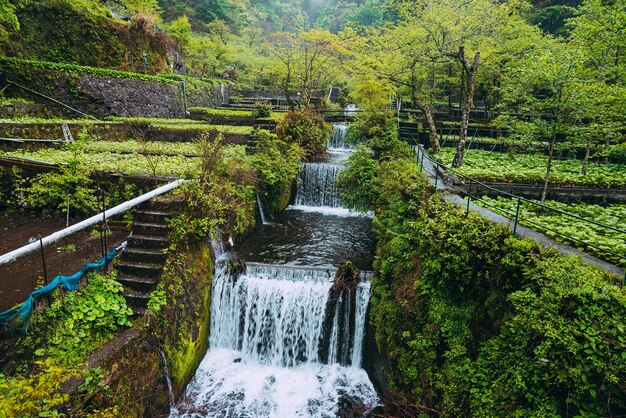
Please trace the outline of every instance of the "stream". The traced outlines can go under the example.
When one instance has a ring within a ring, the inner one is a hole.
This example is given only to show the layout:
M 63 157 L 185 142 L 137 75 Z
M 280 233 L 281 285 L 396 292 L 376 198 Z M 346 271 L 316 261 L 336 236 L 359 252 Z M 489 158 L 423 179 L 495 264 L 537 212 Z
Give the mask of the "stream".
M 378 397 L 362 365 L 362 348 L 367 308 L 369 301 L 373 243 L 371 233 L 371 218 L 353 213 L 342 207 L 335 180 L 351 150 L 344 143 L 345 124 L 337 124 L 330 139 L 327 155 L 321 162 L 304 163 L 293 205 L 273 219 L 268 219 L 249 237 L 235 247 L 237 255 L 246 261 L 246 271 L 236 276 L 227 273 L 228 252 L 219 251 L 213 283 L 209 348 L 180 402 L 172 408 L 171 417 L 325 417 L 365 415 L 378 404 Z M 352 261 L 361 271 L 360 279 L 354 290 L 331 291 L 338 262 L 344 259 Z

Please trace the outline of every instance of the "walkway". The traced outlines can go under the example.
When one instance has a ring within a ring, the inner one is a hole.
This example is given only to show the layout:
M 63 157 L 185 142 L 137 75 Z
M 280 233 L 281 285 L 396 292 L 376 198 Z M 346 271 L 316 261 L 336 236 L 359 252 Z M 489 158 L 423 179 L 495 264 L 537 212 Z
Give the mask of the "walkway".
M 445 193 L 444 199 L 454 204 L 465 208 L 468 207 L 470 211 L 476 212 L 495 223 L 502 225 L 512 230 L 514 227 L 514 221 L 488 209 L 470 202 L 469 207 L 466 199 L 458 195 L 458 187 L 453 186 L 460 181 L 454 176 L 450 176 L 445 173 L 444 166 L 436 163 L 432 161 L 421 145 L 412 146 L 418 163 L 427 176 L 431 185 L 435 186 L 438 191 Z M 546 236 L 530 228 L 525 227 L 518 224 L 515 229 L 517 234 L 524 236 L 533 238 L 545 247 L 554 247 L 561 253 L 565 255 L 572 255 L 581 257 L 587 263 L 600 267 L 620 276 L 625 277 L 626 272 L 621 268 L 568 245 L 564 244 Z

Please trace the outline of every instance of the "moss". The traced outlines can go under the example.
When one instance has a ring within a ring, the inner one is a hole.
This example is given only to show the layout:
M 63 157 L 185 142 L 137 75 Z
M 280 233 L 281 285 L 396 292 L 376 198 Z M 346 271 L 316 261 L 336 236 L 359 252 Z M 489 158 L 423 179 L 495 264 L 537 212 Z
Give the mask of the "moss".
M 267 206 L 271 213 L 277 213 L 281 212 L 286 209 L 289 204 L 291 200 L 292 194 L 292 187 L 287 187 L 280 196 L 278 200 L 273 202 L 267 202 Z
M 170 354 L 172 381 L 177 393 L 181 393 L 194 374 L 208 348 L 208 341 L 210 322 L 211 288 L 213 277 L 213 264 L 208 246 L 204 244 L 187 258 L 192 263 L 188 272 L 189 276 L 182 279 L 187 283 L 197 283 L 196 290 L 201 298 L 201 303 L 196 307 L 198 313 L 191 329 L 187 328 L 175 346 L 171 348 Z
M 168 358 L 173 386 L 176 393 L 181 394 L 200 363 L 208 347 L 208 337 L 210 322 L 210 303 L 211 285 L 213 277 L 213 264 L 208 244 L 204 243 L 197 246 L 180 249 L 172 253 L 168 258 L 162 279 L 167 296 L 167 302 L 154 323 L 156 327 L 153 332 L 161 342 Z

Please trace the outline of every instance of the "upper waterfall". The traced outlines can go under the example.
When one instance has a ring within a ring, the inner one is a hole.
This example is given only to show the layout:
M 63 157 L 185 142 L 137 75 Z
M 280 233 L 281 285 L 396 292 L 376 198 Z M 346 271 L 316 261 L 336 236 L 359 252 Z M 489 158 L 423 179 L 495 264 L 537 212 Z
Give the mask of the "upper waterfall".
M 300 174 L 295 201 L 295 205 L 299 206 L 320 207 L 328 207 L 337 208 L 342 207 L 339 190 L 336 184 L 337 177 L 344 167 L 336 164 L 322 163 L 305 163 Z

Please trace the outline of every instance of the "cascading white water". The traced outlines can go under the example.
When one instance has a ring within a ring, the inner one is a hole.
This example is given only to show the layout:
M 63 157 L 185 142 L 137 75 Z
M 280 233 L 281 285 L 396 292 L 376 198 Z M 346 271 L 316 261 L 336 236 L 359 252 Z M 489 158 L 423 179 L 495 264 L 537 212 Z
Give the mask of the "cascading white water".
M 256 195 L 256 199 L 262 224 L 265 225 L 268 223 L 267 220 L 262 203 L 258 194 Z
M 342 151 L 353 149 L 353 145 L 345 142 L 347 129 L 347 124 L 343 123 L 336 123 L 331 125 L 333 129 L 329 135 L 328 146 L 329 151 L 343 150 Z
M 160 353 L 162 359 L 164 372 L 165 373 L 166 381 L 168 389 L 169 405 L 169 409 L 173 406 L 175 402 L 175 397 L 172 384 L 170 371 L 165 353 L 161 348 Z
M 286 367 L 294 367 L 300 363 L 317 361 L 324 311 L 328 297 L 329 283 L 322 281 L 298 281 L 286 280 L 279 277 L 246 274 L 236 278 L 226 277 L 216 282 L 212 315 L 215 320 L 215 330 L 210 339 L 210 346 L 241 351 L 243 355 L 262 364 Z
M 361 282 L 357 285 L 356 302 L 355 325 L 354 345 L 352 351 L 351 363 L 352 367 L 360 368 L 362 365 L 362 355 L 364 335 L 367 310 L 370 296 L 371 285 L 369 281 L 371 278 L 371 274 L 366 276 L 362 271 L 361 278 Z
M 322 163 L 305 163 L 300 174 L 295 201 L 295 206 L 324 207 L 339 208 L 342 206 L 338 188 L 336 182 L 337 176 L 345 167 L 336 164 Z
M 336 417 L 341 398 L 356 399 L 369 410 L 378 404 L 377 396 L 365 372 L 355 362 L 353 367 L 343 367 L 338 364 L 321 364 L 318 356 L 323 331 L 324 315 L 334 272 L 324 269 L 275 266 L 250 263 L 245 274 L 235 277 L 229 276 L 225 268 L 220 268 L 215 276 L 212 299 L 210 349 L 189 386 L 183 400 L 171 415 L 178 417 L 214 416 L 235 417 Z M 359 296 L 356 311 L 357 317 L 367 309 L 367 299 Z M 364 318 L 355 318 L 356 322 L 363 328 Z M 362 338 L 363 330 L 355 331 L 355 338 Z M 355 342 L 354 349 L 361 349 L 363 341 Z M 352 358 L 360 358 L 361 354 L 352 353 Z

